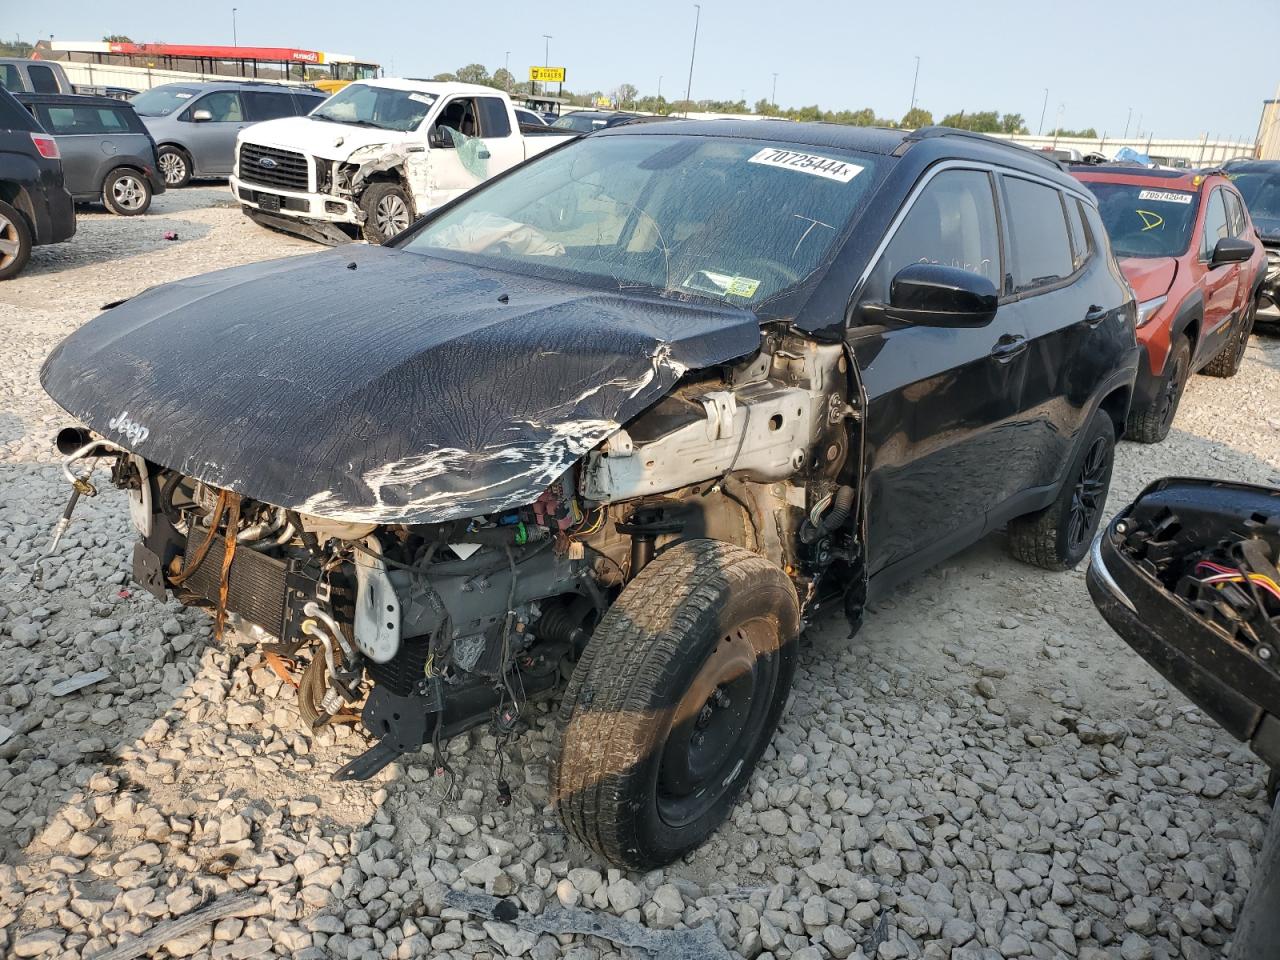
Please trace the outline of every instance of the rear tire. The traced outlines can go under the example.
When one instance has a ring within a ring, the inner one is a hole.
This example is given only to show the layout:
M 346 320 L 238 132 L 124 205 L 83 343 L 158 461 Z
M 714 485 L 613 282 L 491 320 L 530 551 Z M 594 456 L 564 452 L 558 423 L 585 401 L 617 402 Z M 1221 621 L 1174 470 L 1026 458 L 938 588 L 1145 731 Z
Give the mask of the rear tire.
M 32 247 L 32 238 L 30 229 L 24 216 L 7 203 L 0 202 L 0 280 L 7 280 L 19 274 L 29 260 Z
M 1251 300 L 1243 314 L 1237 320 L 1222 349 L 1201 371 L 1207 375 L 1224 378 L 1231 377 L 1237 373 L 1243 360 L 1254 324 L 1257 307 L 1257 300 Z
M 1143 443 L 1156 443 L 1166 439 L 1174 419 L 1190 372 L 1191 352 L 1190 342 L 1183 334 L 1175 338 L 1155 399 L 1147 408 L 1131 410 L 1126 427 L 1126 438 Z
M 653 560 L 626 588 L 599 623 L 571 679 L 560 708 L 562 735 L 552 799 L 568 832 L 612 862 L 642 871 L 669 863 L 702 843 L 723 822 L 772 736 L 786 702 L 794 672 L 800 608 L 792 584 L 778 566 L 734 544 L 695 539 L 675 545 Z
M 179 147 L 167 145 L 159 148 L 157 155 L 157 161 L 160 172 L 168 188 L 181 188 L 189 184 L 191 180 L 192 163 L 189 155 Z
M 1088 552 L 1103 515 L 1114 460 L 1115 438 L 1114 424 L 1106 411 L 1098 409 L 1084 430 L 1062 488 L 1054 502 L 1043 510 L 1011 521 L 1008 526 L 1008 537 L 1011 553 L 1019 560 L 1048 570 L 1061 571 L 1075 567 Z
M 121 216 L 136 216 L 146 213 L 152 201 L 152 189 L 146 177 L 135 170 L 122 167 L 111 171 L 106 178 L 103 189 L 103 203 L 111 213 Z
M 410 226 L 414 219 L 412 203 L 403 189 L 398 184 L 387 182 L 375 182 L 366 189 L 359 200 L 359 204 L 366 217 L 362 230 L 363 238 L 372 244 L 382 244 Z

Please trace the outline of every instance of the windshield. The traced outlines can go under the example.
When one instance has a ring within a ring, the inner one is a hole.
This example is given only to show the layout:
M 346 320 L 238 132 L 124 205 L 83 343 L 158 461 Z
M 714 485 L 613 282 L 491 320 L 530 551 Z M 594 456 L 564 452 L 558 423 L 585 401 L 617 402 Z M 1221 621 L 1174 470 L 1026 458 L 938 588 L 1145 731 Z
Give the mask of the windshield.
M 153 117 L 165 116 L 184 106 L 200 92 L 198 89 L 172 85 L 162 85 L 140 93 L 129 99 L 137 115 Z
M 1134 184 L 1094 182 L 1085 180 L 1085 184 L 1098 199 L 1100 213 L 1116 256 L 1153 257 L 1179 256 L 1188 249 L 1195 222 L 1199 199 L 1198 193 Z
M 1257 171 L 1259 172 L 1231 173 L 1230 178 L 1242 196 L 1249 210 L 1251 217 L 1255 219 L 1273 219 L 1280 220 L 1280 171 L 1274 172 Z
M 468 197 L 413 237 L 404 248 L 417 253 L 443 255 L 496 267 L 587 282 L 699 295 L 737 304 L 756 304 L 796 284 L 818 268 L 870 192 L 881 158 L 833 148 L 771 143 L 761 140 L 663 135 L 589 137 L 549 154 Z
M 607 120 L 597 116 L 583 115 L 576 113 L 562 116 L 551 125 L 557 128 L 567 129 L 579 132 L 588 132 L 605 127 Z
M 352 83 L 336 93 L 310 114 L 313 119 L 405 132 L 416 130 L 438 98 L 432 94 Z

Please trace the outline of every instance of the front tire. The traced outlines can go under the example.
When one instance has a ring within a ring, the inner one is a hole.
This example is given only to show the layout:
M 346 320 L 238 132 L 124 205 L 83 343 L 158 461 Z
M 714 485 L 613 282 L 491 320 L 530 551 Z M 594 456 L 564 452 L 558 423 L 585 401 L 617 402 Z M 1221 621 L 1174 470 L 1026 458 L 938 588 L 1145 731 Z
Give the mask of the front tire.
M 1114 461 L 1115 429 L 1110 417 L 1104 410 L 1098 409 L 1084 431 L 1064 483 L 1055 501 L 1045 509 L 1011 521 L 1008 526 L 1009 547 L 1014 557 L 1024 562 L 1050 570 L 1061 571 L 1074 568 L 1087 553 L 1100 523 L 1105 505 Z
M 370 244 L 382 244 L 407 228 L 414 220 L 412 204 L 404 189 L 397 184 L 386 182 L 375 182 L 366 189 L 360 199 L 359 204 L 366 218 L 362 228 L 362 235 Z
M 1257 306 L 1256 300 L 1251 300 L 1245 311 L 1237 321 L 1223 348 L 1201 371 L 1208 375 L 1223 378 L 1233 377 L 1238 371 L 1243 360 L 1255 321 Z
M 792 584 L 778 566 L 734 544 L 695 539 L 675 545 L 653 560 L 625 589 L 600 622 L 571 679 L 561 705 L 562 739 L 552 799 L 568 832 L 612 862 L 642 871 L 667 864 L 704 842 L 724 820 L 772 736 L 786 702 L 795 668 L 800 607 Z
M 1175 417 L 1189 374 L 1191 359 L 1191 348 L 1189 340 L 1184 335 L 1178 335 L 1174 342 L 1155 399 L 1147 408 L 1131 410 L 1126 427 L 1126 438 L 1147 444 L 1163 441 L 1168 434 Z
M 103 191 L 103 202 L 109 211 L 120 216 L 136 216 L 146 213 L 152 201 L 152 190 L 146 178 L 135 170 L 121 167 L 110 172 L 105 181 Z
M 28 262 L 33 244 L 30 229 L 24 216 L 7 203 L 0 202 L 0 280 L 6 280 L 18 275 Z
M 158 150 L 157 159 L 158 166 L 168 188 L 183 188 L 191 182 L 192 163 L 190 157 L 183 149 L 170 145 L 165 145 Z

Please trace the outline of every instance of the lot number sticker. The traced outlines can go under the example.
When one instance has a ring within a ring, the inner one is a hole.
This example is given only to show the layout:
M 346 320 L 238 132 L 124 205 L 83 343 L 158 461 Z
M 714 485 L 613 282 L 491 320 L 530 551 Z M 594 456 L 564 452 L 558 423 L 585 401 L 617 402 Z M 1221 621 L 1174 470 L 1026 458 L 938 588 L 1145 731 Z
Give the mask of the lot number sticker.
M 864 168 L 856 164 L 840 160 L 776 148 L 766 148 L 749 158 L 749 162 L 801 172 L 840 182 L 847 183 L 860 173 Z
M 1139 194 L 1139 199 L 1181 204 L 1190 204 L 1193 199 L 1193 194 L 1152 190 L 1142 190 Z

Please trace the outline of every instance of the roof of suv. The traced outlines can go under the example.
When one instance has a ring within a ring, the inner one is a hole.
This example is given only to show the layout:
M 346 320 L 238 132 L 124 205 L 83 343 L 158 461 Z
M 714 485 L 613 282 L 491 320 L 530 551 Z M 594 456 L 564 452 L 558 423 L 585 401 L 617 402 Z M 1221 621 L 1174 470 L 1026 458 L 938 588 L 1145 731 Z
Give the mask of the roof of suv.
M 53 104 L 124 108 L 132 109 L 132 105 L 127 101 L 105 96 L 81 94 L 57 93 L 41 93 L 19 92 L 14 95 L 21 103 L 34 105 L 45 104 Z
M 300 93 L 328 95 L 321 90 L 313 86 L 294 83 L 288 83 L 266 80 L 243 80 L 229 79 L 217 81 L 194 80 L 190 81 L 177 81 L 157 85 L 150 89 L 159 89 L 165 87 L 178 87 L 198 89 L 202 92 L 229 89 L 269 89 Z
M 1199 170 L 1159 169 L 1121 165 L 1073 165 L 1069 171 L 1080 180 L 1102 180 L 1115 183 L 1148 184 L 1168 189 L 1197 192 L 1211 179 L 1225 177 L 1223 171 L 1217 168 Z
M 949 127 L 933 126 L 907 131 L 898 129 L 817 122 L 763 123 L 757 120 L 714 119 L 709 120 L 676 120 L 621 124 L 599 130 L 592 136 L 613 136 L 666 134 L 753 139 L 810 146 L 840 148 L 887 156 L 901 156 L 909 150 L 931 144 L 941 160 L 946 157 L 1000 162 L 1022 169 L 1079 191 L 1080 186 L 1057 160 L 1007 140 Z

